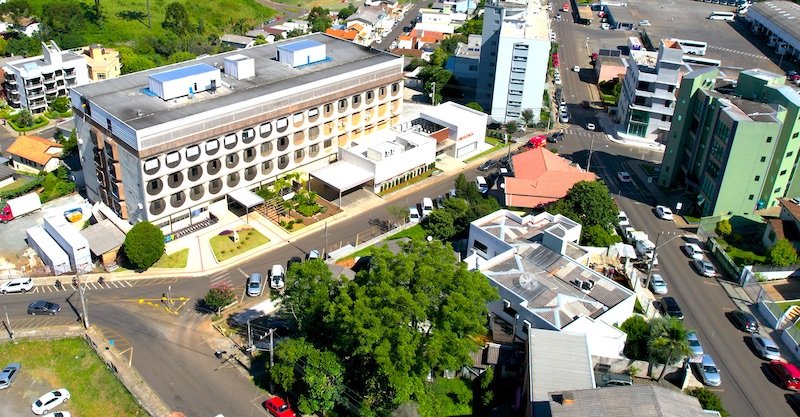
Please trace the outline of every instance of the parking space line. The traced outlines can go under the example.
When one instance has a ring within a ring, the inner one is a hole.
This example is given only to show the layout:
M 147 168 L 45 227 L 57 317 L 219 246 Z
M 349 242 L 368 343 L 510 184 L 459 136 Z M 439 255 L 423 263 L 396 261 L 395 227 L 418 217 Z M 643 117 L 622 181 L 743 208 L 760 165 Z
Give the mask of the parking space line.
M 249 274 L 245 273 L 241 268 L 237 268 L 237 269 L 245 278 L 249 277 Z
M 132 287 L 133 286 L 130 282 L 126 281 L 122 281 L 123 283 L 128 285 L 128 287 Z

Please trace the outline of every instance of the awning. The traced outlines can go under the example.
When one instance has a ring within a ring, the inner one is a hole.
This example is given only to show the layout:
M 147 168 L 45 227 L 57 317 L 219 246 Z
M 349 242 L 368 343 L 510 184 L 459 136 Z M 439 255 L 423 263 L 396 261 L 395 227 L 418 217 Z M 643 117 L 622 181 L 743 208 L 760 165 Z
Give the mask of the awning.
M 320 180 L 334 188 L 342 192 L 350 190 L 374 179 L 374 173 L 361 167 L 343 161 L 339 161 L 310 173 L 311 176 Z
M 228 192 L 228 196 L 232 198 L 242 205 L 248 209 L 259 205 L 264 204 L 265 200 L 253 192 L 245 188 L 242 188 L 229 193 Z

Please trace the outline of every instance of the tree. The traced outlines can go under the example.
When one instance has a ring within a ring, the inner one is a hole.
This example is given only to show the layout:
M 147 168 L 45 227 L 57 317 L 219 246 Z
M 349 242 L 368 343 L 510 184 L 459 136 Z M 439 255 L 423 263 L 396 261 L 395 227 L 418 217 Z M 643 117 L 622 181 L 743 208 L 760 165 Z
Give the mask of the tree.
M 154 264 L 164 253 L 165 246 L 163 233 L 160 229 L 151 223 L 144 221 L 135 224 L 127 234 L 124 243 L 124 252 L 130 262 L 138 269 L 145 270 Z
M 584 232 L 593 225 L 598 225 L 606 229 L 616 222 L 619 211 L 605 184 L 600 181 L 580 181 L 569 190 L 564 198 L 548 205 L 547 211 L 553 214 L 561 214 L 583 225 Z
M 168 63 L 177 63 L 194 59 L 196 58 L 196 55 L 190 52 L 186 51 L 178 51 L 171 54 L 167 59 Z
M 533 125 L 535 118 L 535 114 L 533 110 L 531 109 L 524 109 L 521 113 L 521 117 L 524 121 L 525 127 L 530 127 Z
M 191 25 L 188 12 L 185 6 L 181 3 L 175 1 L 170 3 L 166 7 L 164 20 L 162 23 L 162 28 L 166 29 L 181 37 L 187 35 L 191 30 Z
M 478 103 L 473 101 L 466 104 L 466 107 L 482 112 L 484 112 L 484 110 L 482 106 Z
M 255 44 L 256 46 L 266 44 L 268 43 L 264 35 L 260 34 L 255 38 Z
M 489 407 L 493 401 L 493 386 L 494 375 L 493 368 L 489 367 L 480 377 L 480 381 L 479 383 L 481 394 L 481 405 L 484 407 Z
M 696 387 L 688 390 L 688 394 L 697 398 L 703 410 L 714 410 L 719 412 L 722 417 L 729 417 L 730 413 L 725 410 L 722 404 L 720 397 L 715 393 L 704 387 Z
M 770 263 L 774 265 L 783 267 L 795 264 L 798 262 L 798 254 L 794 247 L 789 240 L 782 238 L 777 241 L 768 251 L 768 258 Z
M 399 224 L 403 224 L 407 222 L 409 217 L 409 210 L 406 206 L 389 205 L 386 209 L 390 217 L 394 222 Z
M 465 35 L 476 34 L 482 34 L 483 19 L 483 15 L 480 15 L 469 20 L 457 30 L 457 32 Z
M 320 413 L 325 414 L 342 400 L 344 367 L 334 353 L 317 349 L 303 338 L 285 340 L 276 347 L 275 354 L 276 360 L 269 372 L 274 381 L 285 390 L 299 392 L 298 409 L 305 415 Z
M 509 136 L 512 136 L 519 131 L 519 125 L 517 121 L 513 120 L 506 122 L 504 126 L 504 127 Z
M 60 113 L 66 113 L 70 110 L 71 106 L 71 102 L 67 96 L 60 96 L 55 98 L 55 99 L 51 105 L 51 110 Z
M 63 138 L 60 142 L 62 145 L 62 155 L 67 156 L 72 155 L 77 152 L 77 148 L 78 144 L 77 138 L 76 129 L 72 128 L 69 138 Z
M 125 53 L 121 53 L 122 69 L 122 74 L 128 74 L 153 68 L 157 65 L 153 60 L 146 56 L 138 54 L 132 51 Z
M 666 366 L 673 363 L 678 359 L 690 355 L 691 351 L 687 339 L 688 332 L 684 326 L 682 321 L 672 317 L 655 319 L 651 323 L 651 336 L 649 346 L 650 356 L 654 359 L 664 364 L 664 366 L 657 380 L 661 381 L 666 371 Z
M 475 182 L 467 180 L 464 174 L 459 174 L 455 181 L 456 195 L 461 198 L 472 204 L 478 202 L 483 198 L 475 183 Z
M 204 298 L 205 305 L 217 312 L 229 305 L 236 299 L 236 290 L 229 282 L 220 282 L 220 283 L 213 284 Z
M 15 124 L 19 127 L 31 127 L 34 123 L 34 119 L 32 115 L 29 110 L 23 108 L 17 115 L 13 116 L 13 120 Z
M 309 12 L 307 19 L 311 25 L 311 32 L 323 32 L 332 26 L 332 21 L 329 10 L 318 6 L 314 6 Z
M 605 228 L 599 225 L 593 225 L 583 230 L 581 241 L 582 245 L 600 247 L 607 247 L 613 244 L 621 241 L 621 239 L 618 235 L 612 234 Z
M 426 231 L 433 237 L 440 240 L 448 240 L 456 234 L 456 229 L 454 223 L 454 218 L 452 214 L 449 210 L 441 209 L 437 209 L 432 211 L 430 215 L 424 219 L 423 225 Z
M 68 1 L 50 2 L 43 5 L 42 10 L 42 20 L 43 30 L 49 38 L 59 38 L 72 33 L 77 33 L 83 30 L 86 25 L 86 18 L 83 9 L 80 4 L 75 1 L 70 0 Z
M 10 0 L 0 6 L 0 11 L 2 11 L 2 14 L 8 14 L 14 24 L 19 25 L 20 23 L 20 19 L 29 17 L 33 14 L 33 10 L 27 0 Z
M 723 219 L 718 221 L 715 226 L 715 230 L 716 234 L 724 238 L 728 236 L 732 233 L 732 227 L 731 223 L 729 219 Z
M 339 10 L 338 15 L 337 14 L 338 19 L 343 20 L 347 19 L 347 18 L 357 12 L 357 8 L 353 3 L 349 3 L 348 5 L 343 8 Z
M 643 317 L 639 315 L 634 315 L 623 322 L 619 329 L 626 333 L 627 337 L 623 353 L 628 358 L 639 360 L 648 360 L 649 341 L 651 333 L 651 327 Z
M 341 283 L 338 279 L 333 277 L 332 273 L 325 263 L 319 260 L 309 260 L 309 261 L 296 264 L 286 272 L 284 293 L 276 293 L 272 296 L 279 299 L 283 308 L 293 316 L 298 325 L 299 331 L 308 336 L 309 340 L 327 342 L 330 335 L 324 334 L 323 321 L 325 314 L 325 307 L 337 291 Z

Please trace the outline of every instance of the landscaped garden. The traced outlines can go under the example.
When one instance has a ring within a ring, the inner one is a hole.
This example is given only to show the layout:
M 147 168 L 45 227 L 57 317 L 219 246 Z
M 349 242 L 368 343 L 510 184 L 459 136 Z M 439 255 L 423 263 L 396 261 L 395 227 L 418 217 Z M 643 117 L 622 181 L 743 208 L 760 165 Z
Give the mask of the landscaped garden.
M 237 231 L 227 230 L 210 239 L 210 244 L 216 260 L 220 262 L 246 252 L 264 244 L 270 241 L 268 238 L 259 232 L 253 229 L 241 229 Z
M 277 223 L 286 230 L 295 231 L 309 224 L 319 221 L 321 215 L 327 216 L 334 213 L 329 213 L 331 207 L 314 192 L 308 189 L 305 184 L 301 182 L 299 173 L 291 173 L 277 179 L 273 184 L 258 189 L 254 192 L 265 200 L 266 209 L 259 211 L 267 211 L 274 210 L 277 215 Z
M 169 255 L 165 254 L 152 266 L 155 268 L 185 268 L 188 260 L 189 248 L 184 249 Z

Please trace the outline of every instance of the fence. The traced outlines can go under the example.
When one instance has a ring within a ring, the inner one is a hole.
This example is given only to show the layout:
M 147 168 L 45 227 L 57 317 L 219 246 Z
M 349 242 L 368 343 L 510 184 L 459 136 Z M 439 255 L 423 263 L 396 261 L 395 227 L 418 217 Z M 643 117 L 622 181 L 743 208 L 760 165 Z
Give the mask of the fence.
M 734 262 L 712 236 L 706 240 L 706 245 L 711 257 L 720 265 L 721 269 L 729 275 L 733 280 L 737 280 L 742 274 L 741 268 L 734 263 Z

